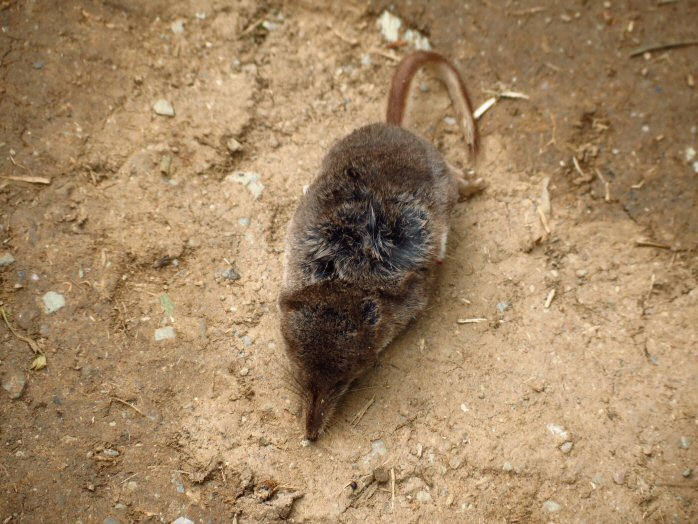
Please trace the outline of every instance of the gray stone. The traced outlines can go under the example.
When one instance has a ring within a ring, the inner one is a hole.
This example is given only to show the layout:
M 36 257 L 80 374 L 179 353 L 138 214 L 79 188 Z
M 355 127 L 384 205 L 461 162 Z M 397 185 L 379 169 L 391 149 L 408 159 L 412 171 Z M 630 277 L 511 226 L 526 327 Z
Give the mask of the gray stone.
M 230 281 L 236 281 L 240 279 L 239 274 L 234 268 L 230 267 L 229 268 L 222 270 L 217 271 L 217 276 L 225 280 Z
M 106 449 L 102 451 L 103 455 L 111 458 L 115 458 L 119 456 L 120 454 L 117 450 L 111 449 Z
M 173 340 L 177 337 L 174 328 L 171 326 L 164 326 L 166 327 L 159 328 L 155 330 L 154 335 L 155 341 L 158 342 L 168 340 Z
M 264 184 L 261 181 L 261 174 L 254 172 L 248 172 L 238 171 L 226 176 L 225 180 L 231 182 L 239 183 L 246 187 L 253 196 L 255 200 L 260 198 L 265 188 Z
M 511 472 L 513 471 L 513 467 L 511 463 L 509 462 L 505 462 L 502 467 L 503 471 L 507 472 Z
M 8 393 L 11 399 L 15 400 L 21 397 L 25 388 L 26 380 L 23 372 L 14 368 L 6 368 L 6 371 L 2 381 L 2 386 Z
M 12 254 L 8 253 L 3 253 L 0 257 L 0 267 L 8 266 L 9 265 L 15 262 L 15 259 Z
M 244 227 L 249 226 L 251 221 L 250 218 L 246 217 L 241 217 L 243 218 L 239 218 L 238 221 L 239 225 L 244 226 Z
M 251 347 L 253 343 L 253 339 L 249 335 L 245 335 L 241 337 L 241 339 L 245 347 Z
M 108 517 L 107 517 L 103 520 L 103 524 L 121 524 L 121 521 L 118 519 L 110 516 Z
M 171 524 L 195 524 L 193 521 L 186 517 L 179 517 Z
M 679 447 L 682 449 L 687 449 L 689 448 L 691 443 L 690 439 L 686 436 L 681 436 L 679 442 Z
M 573 443 L 570 441 L 565 441 L 559 448 L 561 452 L 565 454 L 569 454 L 572 451 L 573 447 Z
M 558 503 L 552 500 L 546 500 L 543 504 L 544 509 L 551 513 L 560 511 L 561 507 L 562 506 Z
M 163 116 L 174 117 L 175 115 L 175 111 L 171 103 L 164 99 L 159 99 L 154 103 L 153 108 L 154 112 L 159 115 Z
M 385 483 L 389 481 L 390 480 L 390 476 L 388 471 L 383 467 L 379 467 L 375 469 L 374 468 L 373 475 L 375 480 L 379 483 Z
M 55 312 L 59 310 L 65 306 L 65 299 L 63 295 L 54 291 L 50 291 L 43 295 L 42 299 L 46 313 L 50 314 Z

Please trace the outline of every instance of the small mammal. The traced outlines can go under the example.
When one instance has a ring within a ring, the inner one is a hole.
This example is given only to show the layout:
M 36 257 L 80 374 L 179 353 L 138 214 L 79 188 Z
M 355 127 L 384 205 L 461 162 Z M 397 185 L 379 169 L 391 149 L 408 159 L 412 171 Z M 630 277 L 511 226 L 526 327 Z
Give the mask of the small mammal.
M 410 86 L 421 67 L 429 67 L 447 87 L 467 143 L 474 154 L 477 141 L 476 127 L 466 89 L 456 68 L 444 56 L 431 52 L 415 52 L 405 57 L 398 66 L 393 78 L 387 107 L 387 122 L 363 126 L 333 145 L 324 159 L 319 173 L 301 200 L 289 225 L 286 249 L 285 268 L 279 298 L 281 329 L 286 349 L 304 398 L 305 438 L 315 441 L 326 427 L 338 403 L 354 380 L 374 365 L 379 354 L 408 323 L 426 306 L 435 275 L 435 267 L 444 260 L 451 210 L 458 199 L 482 189 L 482 181 L 468 176 L 447 163 L 437 149 L 424 139 L 403 128 Z

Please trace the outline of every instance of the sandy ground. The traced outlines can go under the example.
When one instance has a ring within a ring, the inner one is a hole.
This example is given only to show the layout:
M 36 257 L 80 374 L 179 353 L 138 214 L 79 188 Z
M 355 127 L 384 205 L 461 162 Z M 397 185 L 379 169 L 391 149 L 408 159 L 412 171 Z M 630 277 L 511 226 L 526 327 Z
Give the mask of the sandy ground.
M 331 431 L 316 444 L 303 448 L 299 403 L 288 387 L 276 308 L 285 225 L 328 146 L 353 128 L 382 118 L 391 72 L 410 45 L 388 45 L 375 24 L 388 2 L 123 1 L 2 1 L 0 5 L 0 302 L 10 325 L 0 321 L 0 516 L 2 523 L 67 522 L 241 522 L 693 522 L 698 521 L 698 301 L 696 251 L 698 247 L 698 110 L 698 48 L 680 47 L 630 55 L 643 46 L 691 41 L 698 32 L 698 2 L 412 2 L 393 6 L 405 29 L 421 30 L 434 48 L 457 61 L 477 106 L 505 90 L 526 94 L 530 99 L 500 99 L 480 120 L 482 147 L 474 169 L 489 182 L 486 190 L 455 210 L 448 254 L 431 307 L 388 349 L 379 366 L 357 383 L 336 416 Z M 434 142 L 451 162 L 468 168 L 466 151 L 443 89 L 426 77 L 416 95 L 415 129 Z M 49 314 L 44 298 L 49 291 L 62 295 L 64 306 Z M 171 105 L 175 116 L 159 116 L 152 107 L 161 98 Z M 29 370 L 36 357 L 27 340 L 46 356 L 46 368 Z

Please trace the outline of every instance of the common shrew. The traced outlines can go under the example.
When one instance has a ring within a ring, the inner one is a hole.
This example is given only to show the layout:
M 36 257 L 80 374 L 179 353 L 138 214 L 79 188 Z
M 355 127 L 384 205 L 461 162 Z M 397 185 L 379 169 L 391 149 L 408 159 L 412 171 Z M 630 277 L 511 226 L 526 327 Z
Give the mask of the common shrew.
M 451 210 L 459 198 L 470 195 L 483 187 L 482 181 L 466 175 L 446 162 L 437 149 L 424 139 L 403 128 L 409 91 L 417 72 L 426 65 L 447 87 L 467 143 L 472 153 L 476 150 L 477 139 L 476 128 L 465 86 L 456 68 L 444 56 L 431 52 L 414 52 L 401 61 L 393 77 L 388 103 L 386 122 L 361 127 L 336 143 L 323 160 L 320 171 L 301 200 L 289 225 L 286 249 L 285 268 L 279 299 L 282 333 L 287 353 L 304 400 L 305 437 L 315 441 L 326 427 L 336 407 L 352 383 L 374 365 L 379 354 L 407 324 L 425 308 L 434 280 L 436 268 L 444 259 Z

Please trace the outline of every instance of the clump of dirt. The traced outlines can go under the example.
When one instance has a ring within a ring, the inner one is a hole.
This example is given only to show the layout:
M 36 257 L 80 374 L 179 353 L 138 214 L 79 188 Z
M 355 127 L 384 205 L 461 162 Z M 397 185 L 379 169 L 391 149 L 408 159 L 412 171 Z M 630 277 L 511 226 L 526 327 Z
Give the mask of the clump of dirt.
M 577 6 L 412 1 L 392 11 L 402 24 L 394 42 L 386 41 L 377 24 L 389 2 L 332 4 L 212 0 L 76 2 L 0 1 L 0 300 L 8 321 L 0 321 L 0 489 L 2 522 L 36 522 L 67 515 L 79 522 L 255 522 L 586 521 L 690 522 L 697 519 L 695 471 L 698 467 L 697 294 L 696 131 L 696 48 L 681 46 L 629 56 L 646 45 L 691 41 L 698 12 L 691 2 L 644 2 Z M 424 42 L 455 60 L 467 81 L 475 107 L 497 100 L 478 120 L 483 143 L 472 167 L 443 89 L 425 75 L 415 93 L 414 129 L 434 142 L 451 162 L 485 177 L 489 186 L 454 212 L 448 254 L 431 307 L 388 349 L 379 366 L 355 385 L 323 440 L 304 448 L 298 401 L 287 378 L 276 309 L 286 222 L 330 144 L 359 125 L 382 119 L 390 76 L 399 57 Z M 36 356 L 28 339 L 46 356 L 46 368 L 29 370 Z

